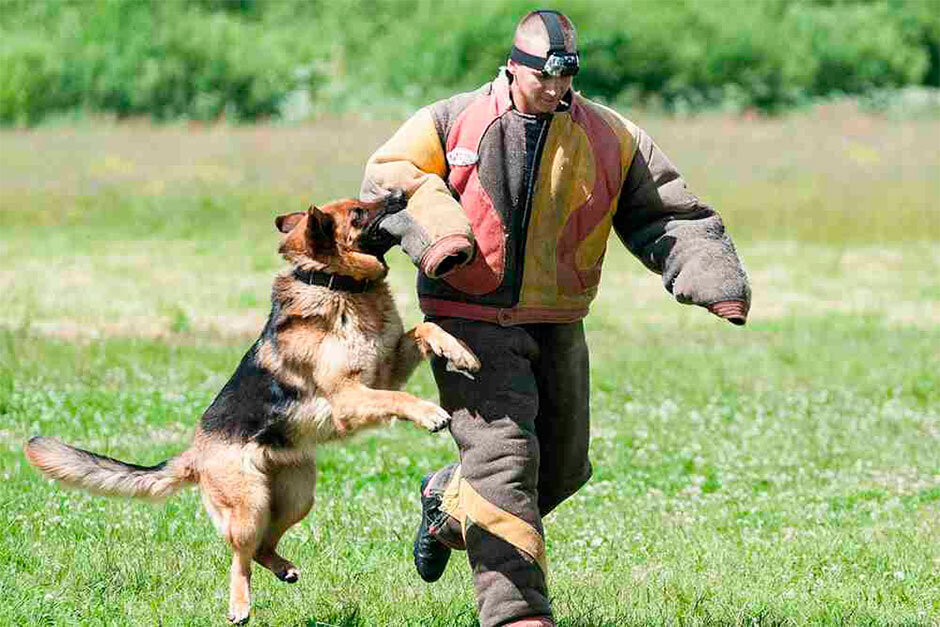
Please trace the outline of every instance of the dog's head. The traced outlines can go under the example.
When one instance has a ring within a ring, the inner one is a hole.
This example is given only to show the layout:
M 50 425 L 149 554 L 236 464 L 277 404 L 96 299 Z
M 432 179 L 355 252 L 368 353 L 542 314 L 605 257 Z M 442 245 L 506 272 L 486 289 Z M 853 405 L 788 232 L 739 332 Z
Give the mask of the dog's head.
M 307 211 L 278 216 L 275 221 L 278 230 L 286 234 L 278 250 L 282 256 L 297 267 L 306 270 L 317 270 L 350 276 L 354 278 L 372 280 L 384 277 L 388 269 L 382 256 L 386 249 L 378 250 L 364 234 L 368 235 L 369 227 L 388 212 L 390 201 L 386 199 L 371 203 L 349 199 L 332 202 L 322 207 L 311 206 Z

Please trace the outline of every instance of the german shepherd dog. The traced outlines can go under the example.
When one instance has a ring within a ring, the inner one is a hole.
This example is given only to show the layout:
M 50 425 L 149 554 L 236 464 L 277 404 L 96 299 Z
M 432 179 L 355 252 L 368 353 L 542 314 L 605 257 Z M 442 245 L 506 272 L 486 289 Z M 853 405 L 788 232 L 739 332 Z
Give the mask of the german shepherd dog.
M 291 265 L 273 280 L 271 312 L 263 331 L 200 420 L 190 449 L 156 466 L 138 466 L 69 446 L 52 437 L 33 437 L 24 449 L 30 463 L 48 476 L 69 485 L 104 495 L 163 498 L 187 483 L 198 483 L 207 513 L 233 550 L 228 619 L 237 625 L 249 620 L 252 559 L 285 582 L 297 582 L 300 570 L 275 550 L 283 534 L 306 516 L 314 503 L 315 445 L 400 417 L 434 432 L 446 426 L 451 417 L 439 406 L 399 390 L 422 358 L 432 354 L 448 360 L 448 368 L 467 373 L 479 369 L 479 361 L 467 347 L 433 323 L 425 322 L 405 333 L 385 279 L 388 269 L 380 253 L 370 255 L 362 244 L 364 230 L 383 215 L 404 205 L 400 192 L 374 204 L 345 200 L 276 218 L 276 227 L 285 234 L 278 250 Z

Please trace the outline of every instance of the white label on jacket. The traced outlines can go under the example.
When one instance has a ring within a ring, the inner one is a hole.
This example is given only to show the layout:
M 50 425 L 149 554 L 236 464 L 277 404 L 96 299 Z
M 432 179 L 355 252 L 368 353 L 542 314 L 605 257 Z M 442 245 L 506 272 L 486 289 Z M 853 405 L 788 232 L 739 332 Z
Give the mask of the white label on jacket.
M 477 163 L 479 159 L 479 155 L 471 150 L 461 147 L 456 147 L 445 155 L 448 163 L 453 166 L 467 166 Z

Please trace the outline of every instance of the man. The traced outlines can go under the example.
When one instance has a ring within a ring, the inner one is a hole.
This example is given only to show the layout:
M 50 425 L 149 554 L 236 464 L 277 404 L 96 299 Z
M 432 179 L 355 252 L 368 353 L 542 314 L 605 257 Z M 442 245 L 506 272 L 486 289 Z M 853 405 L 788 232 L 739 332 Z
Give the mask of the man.
M 460 450 L 460 463 L 427 475 L 422 483 L 422 519 L 413 551 L 419 575 L 430 583 L 441 576 L 452 548 L 466 550 L 474 575 L 481 625 L 554 625 L 547 588 L 542 518 L 580 488 L 592 475 L 588 454 L 588 355 L 582 323 L 599 285 L 601 266 L 610 230 L 650 269 L 663 275 L 664 286 L 681 302 L 699 305 L 737 325 L 745 324 L 750 296 L 746 276 L 718 215 L 689 192 L 679 174 L 646 133 L 611 110 L 590 101 L 570 89 L 579 67 L 574 26 L 566 16 L 549 10 L 528 13 L 519 23 L 507 67 L 492 81 L 476 91 L 437 102 L 414 115 L 368 160 L 361 195 L 370 200 L 401 187 L 409 198 L 406 210 L 385 218 L 378 227 L 410 255 L 419 268 L 418 291 L 423 312 L 470 347 L 483 363 L 474 378 L 432 363 L 443 407 L 454 416 L 449 429 Z

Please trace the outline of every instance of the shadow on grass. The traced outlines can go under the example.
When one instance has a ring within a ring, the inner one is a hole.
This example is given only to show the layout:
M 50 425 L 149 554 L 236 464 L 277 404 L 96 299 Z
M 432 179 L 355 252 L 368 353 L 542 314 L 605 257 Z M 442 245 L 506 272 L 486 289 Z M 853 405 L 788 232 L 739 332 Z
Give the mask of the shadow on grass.
M 304 625 L 307 627 L 365 627 L 368 623 L 361 615 L 360 606 L 357 604 L 344 604 L 339 608 L 329 613 L 308 619 Z
M 377 624 L 362 616 L 359 604 L 343 604 L 338 609 L 334 609 L 329 612 L 307 620 L 302 626 L 306 627 L 372 627 Z M 452 614 L 441 616 L 428 617 L 421 619 L 408 619 L 405 624 L 415 627 L 481 627 L 475 613 L 458 611 Z M 577 623 L 578 627 L 597 627 L 592 623 Z M 402 617 L 389 617 L 388 622 L 394 622 L 393 619 Z

